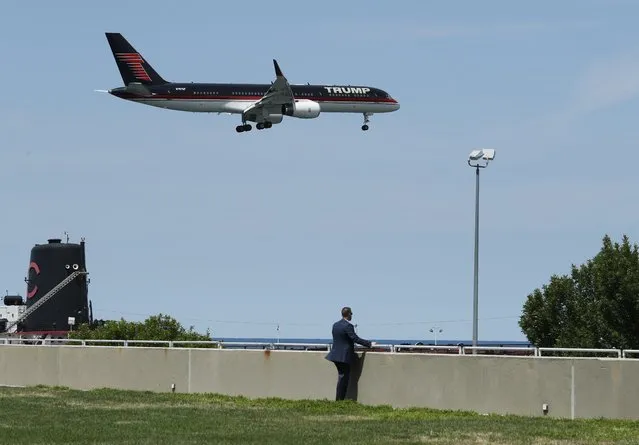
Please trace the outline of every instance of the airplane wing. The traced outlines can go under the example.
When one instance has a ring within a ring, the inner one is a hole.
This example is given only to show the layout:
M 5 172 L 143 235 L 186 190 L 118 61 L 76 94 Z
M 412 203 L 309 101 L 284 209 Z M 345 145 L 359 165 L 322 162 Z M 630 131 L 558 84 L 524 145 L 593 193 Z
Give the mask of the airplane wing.
M 292 90 L 288 81 L 282 72 L 276 60 L 273 60 L 276 76 L 275 80 L 262 98 L 247 108 L 243 113 L 243 117 L 253 117 L 261 115 L 267 115 L 271 113 L 277 114 L 281 114 L 282 105 L 286 104 L 291 105 L 295 102 Z

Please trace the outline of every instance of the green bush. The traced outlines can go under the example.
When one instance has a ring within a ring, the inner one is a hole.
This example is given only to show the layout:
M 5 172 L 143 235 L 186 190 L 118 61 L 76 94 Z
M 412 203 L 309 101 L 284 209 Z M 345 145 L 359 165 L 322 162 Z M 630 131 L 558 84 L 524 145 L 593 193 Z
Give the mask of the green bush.
M 196 333 L 192 325 L 187 331 L 175 318 L 160 313 L 159 315 L 151 316 L 142 322 L 133 322 L 122 319 L 118 321 L 114 320 L 98 321 L 90 325 L 86 323 L 78 326 L 76 330 L 70 333 L 69 338 L 73 339 L 96 340 L 151 340 L 174 341 L 212 341 L 209 330 L 204 334 Z M 210 344 L 186 344 L 178 346 L 191 347 L 203 347 L 208 348 L 217 346 Z M 166 346 L 166 344 L 140 343 L 133 343 L 128 346 Z M 121 345 L 121 343 L 101 343 L 94 344 L 109 345 Z

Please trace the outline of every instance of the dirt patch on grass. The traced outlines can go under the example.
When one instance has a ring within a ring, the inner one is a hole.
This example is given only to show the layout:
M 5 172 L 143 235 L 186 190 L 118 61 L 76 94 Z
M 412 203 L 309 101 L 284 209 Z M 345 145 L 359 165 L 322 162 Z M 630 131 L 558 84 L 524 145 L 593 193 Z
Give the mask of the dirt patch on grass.
M 505 445 L 505 442 L 497 442 L 488 438 L 488 435 L 477 434 L 470 437 L 466 436 L 466 437 L 451 438 L 450 436 L 439 433 L 430 433 L 432 434 L 421 435 L 398 439 L 393 439 L 393 443 L 414 442 L 435 444 L 440 443 L 448 444 L 453 443 L 460 445 L 482 445 L 486 444 L 497 445 Z
M 495 434 L 481 433 L 468 434 L 458 438 L 452 438 L 449 436 L 442 437 L 440 434 L 434 433 L 431 435 L 420 435 L 416 437 L 412 437 L 403 439 L 393 439 L 392 443 L 414 442 L 434 444 L 441 443 L 449 444 L 454 443 L 458 445 L 510 445 L 514 442 L 497 437 Z M 576 442 L 569 440 L 557 440 L 542 438 L 535 438 L 532 443 L 534 445 L 563 445 L 572 444 L 570 445 L 586 443 L 582 441 Z
M 66 405 L 69 406 L 80 407 L 84 409 L 97 409 L 114 410 L 137 409 L 157 409 L 159 404 L 133 402 L 127 403 L 117 402 L 119 403 L 96 403 L 81 401 L 74 400 L 66 401 Z
M 24 392 L 18 392 L 4 393 L 0 392 L 0 398 L 6 399 L 15 398 L 55 398 L 60 396 L 54 393 L 46 392 L 32 392 L 26 391 Z
M 148 422 L 141 420 L 120 420 L 122 421 L 117 421 L 113 423 L 116 425 L 124 425 L 137 424 L 141 424 L 148 423 Z
M 356 421 L 371 420 L 371 417 L 364 416 L 350 415 L 344 415 L 336 414 L 334 415 L 322 415 L 304 416 L 303 419 L 313 421 Z

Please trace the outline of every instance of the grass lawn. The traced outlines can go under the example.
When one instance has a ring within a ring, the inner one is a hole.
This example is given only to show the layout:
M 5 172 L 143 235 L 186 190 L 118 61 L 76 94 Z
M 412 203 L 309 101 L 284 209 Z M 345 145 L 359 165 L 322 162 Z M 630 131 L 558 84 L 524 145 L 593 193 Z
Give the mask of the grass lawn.
M 80 391 L 47 387 L 15 388 L 1 387 L 0 392 L 0 443 L 7 444 L 171 444 L 320 444 L 524 444 L 639 443 L 639 422 L 599 420 L 554 420 L 550 418 L 529 418 L 509 416 L 487 416 L 468 413 L 419 409 L 401 410 L 388 407 L 367 407 L 355 402 L 259 400 L 214 395 L 176 394 L 107 390 Z

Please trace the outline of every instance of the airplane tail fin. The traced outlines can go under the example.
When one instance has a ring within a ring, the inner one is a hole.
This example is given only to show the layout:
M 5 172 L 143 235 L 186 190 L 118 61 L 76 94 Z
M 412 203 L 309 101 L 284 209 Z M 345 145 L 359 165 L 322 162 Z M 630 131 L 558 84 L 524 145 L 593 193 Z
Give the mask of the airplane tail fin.
M 125 85 L 134 82 L 141 83 L 147 85 L 158 85 L 167 83 L 152 67 L 133 47 L 120 33 L 105 33 L 107 39 Z

